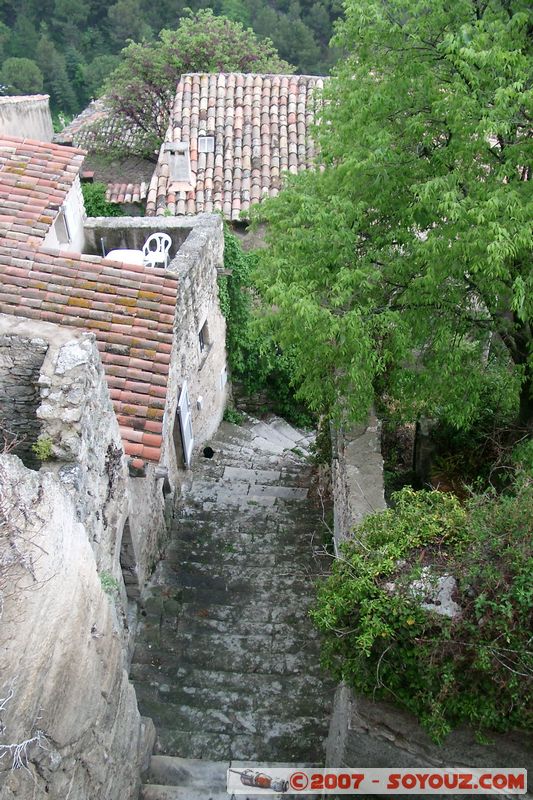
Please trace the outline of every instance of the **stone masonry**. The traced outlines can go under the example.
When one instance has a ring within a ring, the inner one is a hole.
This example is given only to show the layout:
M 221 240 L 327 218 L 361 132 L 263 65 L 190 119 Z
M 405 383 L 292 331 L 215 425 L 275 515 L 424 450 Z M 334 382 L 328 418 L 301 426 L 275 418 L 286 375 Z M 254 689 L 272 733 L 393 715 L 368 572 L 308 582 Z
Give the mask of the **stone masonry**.
M 142 713 L 152 716 L 158 733 L 156 753 L 199 759 L 292 762 L 322 762 L 333 689 L 319 668 L 319 641 L 308 615 L 318 574 L 328 568 L 320 556 L 323 532 L 320 514 L 308 497 L 312 470 L 305 458 L 309 440 L 277 417 L 267 424 L 249 417 L 243 427 L 223 423 L 205 456 L 201 457 L 175 515 L 170 546 L 145 599 L 144 624 L 138 636 L 131 672 Z M 146 786 L 145 798 L 190 796 L 163 792 Z
M 40 402 L 40 396 L 38 382 L 41 367 L 48 348 L 48 343 L 39 337 L 13 336 L 5 333 L 0 335 L 0 427 L 2 436 L 10 448 L 19 455 L 27 466 L 38 469 L 38 461 L 31 448 L 40 435 L 41 426 L 35 412 Z

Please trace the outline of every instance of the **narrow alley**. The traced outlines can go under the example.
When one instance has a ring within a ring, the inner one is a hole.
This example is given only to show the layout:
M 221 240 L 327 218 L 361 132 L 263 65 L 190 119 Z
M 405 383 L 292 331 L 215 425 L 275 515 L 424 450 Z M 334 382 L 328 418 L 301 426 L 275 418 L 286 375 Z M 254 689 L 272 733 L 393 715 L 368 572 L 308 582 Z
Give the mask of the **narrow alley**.
M 169 548 L 154 577 L 137 643 L 131 672 L 142 713 L 153 718 L 157 732 L 156 752 L 161 755 L 220 762 L 293 763 L 322 763 L 333 690 L 319 666 L 319 640 L 308 616 L 317 575 L 328 568 L 326 558 L 319 554 L 323 541 L 321 513 L 308 497 L 313 472 L 307 458 L 310 438 L 275 416 L 267 423 L 249 417 L 242 426 L 225 423 L 193 469 L 190 482 L 176 511 Z M 170 759 L 152 758 L 152 783 L 168 782 Z M 145 787 L 145 798 L 167 797 L 171 794 L 155 794 Z

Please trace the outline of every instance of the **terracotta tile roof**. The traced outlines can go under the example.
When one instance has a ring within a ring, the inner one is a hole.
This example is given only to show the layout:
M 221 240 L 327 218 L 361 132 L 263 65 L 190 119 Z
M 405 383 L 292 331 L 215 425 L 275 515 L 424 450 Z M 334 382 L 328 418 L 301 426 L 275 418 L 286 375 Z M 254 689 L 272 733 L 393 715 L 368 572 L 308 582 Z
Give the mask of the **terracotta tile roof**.
M 34 140 L 0 135 L 0 243 L 9 240 L 14 243 L 31 240 L 37 245 L 43 240 L 78 174 L 84 157 L 83 151 Z
M 135 184 L 129 183 L 107 183 L 106 199 L 108 202 L 120 204 L 128 203 L 138 203 L 144 200 L 147 195 L 147 183 L 143 181 Z
M 94 332 L 101 357 L 127 456 L 158 463 L 161 453 L 163 416 L 165 407 L 169 366 L 172 346 L 178 279 L 174 274 L 154 270 L 147 267 L 126 265 L 96 257 L 35 248 L 22 242 L 16 251 L 0 242 L 0 313 L 37 319 L 83 329 Z
M 81 147 L 90 152 L 100 152 L 107 153 L 110 148 L 118 146 L 122 149 L 132 149 L 137 146 L 141 148 L 146 135 L 140 130 L 132 131 L 124 120 L 112 114 L 106 103 L 106 97 L 101 97 L 94 101 L 76 117 L 60 132 L 54 135 L 53 141 L 59 144 Z
M 177 142 L 188 142 L 192 176 L 192 189 L 181 188 L 172 183 L 169 177 L 168 155 L 162 149 L 158 164 L 149 188 L 146 211 L 147 215 L 162 215 L 168 210 L 176 216 L 221 210 L 227 219 L 238 219 L 265 196 L 275 196 L 280 189 L 283 171 L 296 173 L 312 166 L 315 152 L 310 133 L 319 101 L 312 90 L 323 88 L 324 79 L 320 77 L 295 75 L 262 75 L 231 73 L 227 74 L 187 74 L 182 76 L 178 85 L 167 140 Z M 199 137 L 214 136 L 214 152 L 200 152 Z

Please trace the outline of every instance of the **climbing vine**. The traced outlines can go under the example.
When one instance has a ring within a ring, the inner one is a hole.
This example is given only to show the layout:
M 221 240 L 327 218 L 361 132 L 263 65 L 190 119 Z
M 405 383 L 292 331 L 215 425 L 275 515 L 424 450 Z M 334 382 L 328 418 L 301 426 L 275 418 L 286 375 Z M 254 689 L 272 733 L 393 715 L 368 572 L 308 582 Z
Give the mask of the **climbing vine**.
M 473 497 L 463 506 L 453 494 L 405 488 L 393 495 L 395 507 L 369 516 L 355 529 L 354 538 L 344 545 L 330 577 L 321 585 L 312 617 L 324 635 L 322 661 L 337 679 L 346 681 L 358 692 L 397 703 L 416 715 L 436 741 L 441 741 L 454 727 L 467 722 L 482 736 L 485 731 L 533 727 L 533 641 L 531 637 L 533 600 L 531 532 L 533 525 L 533 480 L 521 474 L 512 493 L 500 496 L 488 493 Z M 434 610 L 444 601 L 438 594 L 439 579 L 454 577 L 456 585 L 450 599 L 454 610 L 448 617 Z
M 221 309 L 226 319 L 228 359 L 233 379 L 239 383 L 244 395 L 251 396 L 263 392 L 267 395 L 269 407 L 297 425 L 306 426 L 313 424 L 313 418 L 298 397 L 298 387 L 295 383 L 295 355 L 290 351 L 281 349 L 276 342 L 275 331 L 271 322 L 266 320 L 257 294 L 254 289 L 253 273 L 257 265 L 257 255 L 252 252 L 244 252 L 236 236 L 226 226 L 224 265 L 226 270 L 231 270 L 231 275 L 223 276 L 219 279 L 219 296 Z

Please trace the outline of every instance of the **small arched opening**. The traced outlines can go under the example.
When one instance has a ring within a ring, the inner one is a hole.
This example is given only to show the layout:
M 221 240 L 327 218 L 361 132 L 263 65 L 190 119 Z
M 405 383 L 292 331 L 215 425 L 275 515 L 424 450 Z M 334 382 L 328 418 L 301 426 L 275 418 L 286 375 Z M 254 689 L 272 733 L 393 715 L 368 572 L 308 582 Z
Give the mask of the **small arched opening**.
M 137 571 L 137 566 L 129 522 L 128 518 L 124 525 L 122 536 L 120 552 L 120 563 L 128 600 L 137 601 L 140 597 L 140 590 Z

